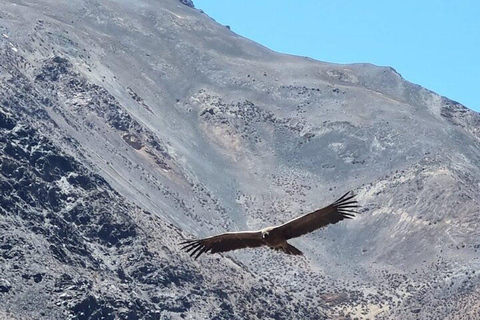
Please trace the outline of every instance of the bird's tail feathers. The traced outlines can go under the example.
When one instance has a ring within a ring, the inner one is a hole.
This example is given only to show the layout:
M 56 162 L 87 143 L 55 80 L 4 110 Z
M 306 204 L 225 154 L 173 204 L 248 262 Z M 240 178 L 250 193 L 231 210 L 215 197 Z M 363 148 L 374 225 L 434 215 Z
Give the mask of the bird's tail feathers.
M 290 244 L 288 244 L 288 245 L 284 250 L 285 253 L 295 255 L 303 255 L 302 251 L 301 251 L 295 247 Z

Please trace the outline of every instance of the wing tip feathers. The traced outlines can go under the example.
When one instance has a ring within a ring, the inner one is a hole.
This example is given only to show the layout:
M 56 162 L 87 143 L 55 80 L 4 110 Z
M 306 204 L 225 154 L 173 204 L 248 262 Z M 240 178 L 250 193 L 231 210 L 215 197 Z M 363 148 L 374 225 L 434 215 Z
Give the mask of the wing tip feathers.
M 359 214 L 359 213 L 356 209 L 360 208 L 359 204 L 358 206 L 358 201 L 355 199 L 356 195 L 353 190 L 350 190 L 332 204 L 337 210 L 340 215 L 344 218 L 347 219 L 351 219 L 355 217 L 355 214 Z
M 201 254 L 208 252 L 211 248 L 210 248 L 201 241 L 203 240 L 199 240 L 193 239 L 195 240 L 186 240 L 179 243 L 182 246 L 181 249 L 184 250 L 192 257 L 196 260 L 201 256 Z

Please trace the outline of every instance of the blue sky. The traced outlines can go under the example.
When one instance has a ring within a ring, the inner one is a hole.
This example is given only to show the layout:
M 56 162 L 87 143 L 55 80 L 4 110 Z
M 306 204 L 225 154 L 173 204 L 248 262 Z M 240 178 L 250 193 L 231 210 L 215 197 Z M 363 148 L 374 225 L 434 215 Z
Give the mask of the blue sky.
M 476 111 L 480 111 L 480 1 L 476 0 L 455 1 L 437 0 L 423 1 L 323 0 L 255 0 L 230 1 L 210 0 L 194 0 L 195 8 L 202 9 L 210 16 L 220 23 L 231 27 L 232 31 L 279 52 L 311 57 L 318 60 L 339 63 L 369 62 L 377 65 L 393 67 L 406 79 L 455 100 Z

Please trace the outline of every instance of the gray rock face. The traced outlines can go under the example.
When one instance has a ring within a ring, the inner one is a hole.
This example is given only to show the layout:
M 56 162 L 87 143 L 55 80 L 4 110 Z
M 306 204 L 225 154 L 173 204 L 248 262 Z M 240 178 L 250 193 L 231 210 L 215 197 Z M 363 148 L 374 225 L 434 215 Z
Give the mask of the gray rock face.
M 251 319 L 385 318 L 418 319 L 442 318 L 471 319 L 479 317 L 479 286 L 480 116 L 461 105 L 408 82 L 392 69 L 365 64 L 337 65 L 275 53 L 228 30 L 199 11 L 176 0 L 50 1 L 8 1 L 0 2 L 0 318 L 27 319 L 174 319 L 178 318 Z M 306 255 L 299 259 L 260 248 L 193 260 L 177 246 L 182 239 L 279 223 L 325 205 L 350 189 L 356 190 L 363 212 L 354 220 L 334 225 L 293 241 Z

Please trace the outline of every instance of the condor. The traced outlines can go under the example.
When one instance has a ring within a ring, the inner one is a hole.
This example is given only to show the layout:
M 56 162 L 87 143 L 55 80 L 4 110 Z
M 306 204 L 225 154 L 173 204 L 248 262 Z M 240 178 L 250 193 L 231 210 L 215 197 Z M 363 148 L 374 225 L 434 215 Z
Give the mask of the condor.
M 287 254 L 298 255 L 303 255 L 301 251 L 287 242 L 287 240 L 298 237 L 330 224 L 334 224 L 345 219 L 350 219 L 354 217 L 354 213 L 357 213 L 358 202 L 354 199 L 355 195 L 351 190 L 333 203 L 326 207 L 298 217 L 278 226 L 269 227 L 256 231 L 230 232 L 202 239 L 192 240 L 188 240 L 181 243 L 184 249 L 197 259 L 202 253 L 217 253 L 230 251 L 239 249 L 265 246 L 282 251 Z

